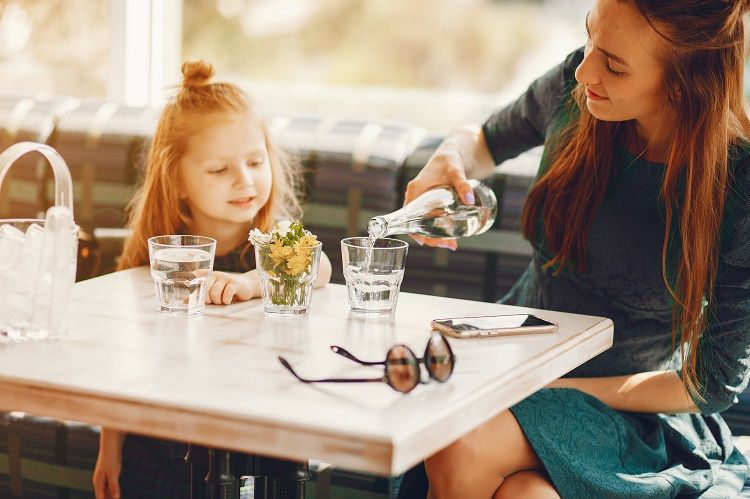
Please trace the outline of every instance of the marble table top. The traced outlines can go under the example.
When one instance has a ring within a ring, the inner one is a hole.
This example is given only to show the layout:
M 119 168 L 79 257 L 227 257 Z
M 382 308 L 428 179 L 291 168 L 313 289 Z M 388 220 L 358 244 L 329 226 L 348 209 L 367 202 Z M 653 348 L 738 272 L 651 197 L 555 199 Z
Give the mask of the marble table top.
M 611 346 L 614 326 L 610 319 L 407 293 L 401 293 L 395 315 L 379 318 L 365 318 L 349 314 L 345 286 L 332 284 L 314 291 L 309 315 L 295 318 L 265 318 L 261 299 L 224 306 L 208 305 L 203 316 L 177 317 L 159 313 L 149 269 L 137 267 L 75 284 L 66 337 L 38 342 L 0 344 L 0 410 L 15 410 L 115 427 L 135 433 L 194 442 L 203 445 L 297 460 L 316 458 L 344 468 L 387 475 L 400 473 L 535 391 Z M 560 324 L 558 333 L 497 338 L 449 339 L 457 359 L 454 375 L 448 382 L 423 384 L 407 395 L 397 393 L 384 383 L 306 385 L 294 379 L 276 359 L 284 355 L 301 375 L 311 377 L 377 377 L 383 368 L 360 366 L 331 352 L 329 345 L 339 345 L 365 360 L 383 360 L 390 345 L 403 342 L 421 356 L 430 333 L 431 318 L 529 312 Z

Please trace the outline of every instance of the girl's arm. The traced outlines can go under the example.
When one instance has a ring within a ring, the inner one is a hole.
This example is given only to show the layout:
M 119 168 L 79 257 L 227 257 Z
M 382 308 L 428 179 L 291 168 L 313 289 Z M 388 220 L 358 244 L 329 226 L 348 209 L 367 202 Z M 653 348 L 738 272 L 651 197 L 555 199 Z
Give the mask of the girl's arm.
M 244 301 L 261 296 L 260 279 L 256 270 L 252 270 L 243 274 L 235 274 L 223 272 L 213 272 L 207 284 L 206 303 L 221 304 L 229 304 L 235 301 Z M 331 262 L 323 252 L 320 259 L 318 273 L 314 287 L 320 287 L 325 285 L 330 281 L 332 270 Z
M 675 413 L 698 412 L 698 408 L 689 395 L 680 377 L 676 371 L 671 370 L 637 373 L 639 374 L 594 378 L 561 378 L 552 382 L 548 387 L 553 388 L 574 388 L 593 396 L 615 410 L 630 412 L 655 413 Z
M 102 427 L 100 435 L 99 452 L 93 476 L 93 484 L 96 499 L 120 499 L 119 477 L 121 469 L 123 441 L 127 433 L 117 430 Z

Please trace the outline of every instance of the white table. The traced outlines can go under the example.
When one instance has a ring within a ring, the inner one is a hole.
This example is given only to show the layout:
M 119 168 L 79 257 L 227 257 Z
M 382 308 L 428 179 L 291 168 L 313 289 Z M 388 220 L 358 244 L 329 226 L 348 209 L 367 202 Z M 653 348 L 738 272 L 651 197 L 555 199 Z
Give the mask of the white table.
M 158 437 L 189 441 L 207 446 L 297 460 L 314 458 L 350 469 L 388 475 L 402 472 L 538 389 L 611 346 L 614 326 L 609 319 L 405 293 L 401 293 L 396 315 L 368 320 L 348 314 L 345 287 L 333 284 L 314 292 L 309 316 L 289 319 L 265 318 L 261 300 L 222 306 L 208 306 L 203 316 L 184 318 L 159 313 L 148 268 L 138 268 L 85 281 L 74 285 L 68 335 L 56 341 L 0 345 L 0 410 L 15 410 L 93 423 Z M 277 356 L 284 355 L 301 375 L 310 377 L 378 376 L 383 368 L 363 367 L 330 352 L 329 345 L 340 345 L 364 360 L 382 360 L 389 346 L 404 342 L 421 356 L 430 333 L 430 319 L 449 316 L 508 313 L 529 311 L 561 325 L 558 334 L 450 341 L 457 358 L 455 373 L 448 382 L 423 384 L 404 396 L 382 383 L 306 385 L 297 380 L 278 363 Z

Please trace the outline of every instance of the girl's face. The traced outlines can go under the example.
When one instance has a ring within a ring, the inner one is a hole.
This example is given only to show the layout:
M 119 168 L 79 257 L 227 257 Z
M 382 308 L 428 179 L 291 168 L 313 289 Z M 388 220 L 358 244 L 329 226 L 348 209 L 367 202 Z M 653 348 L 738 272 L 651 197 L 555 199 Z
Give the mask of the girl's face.
M 181 196 L 189 206 L 194 227 L 219 229 L 228 225 L 242 225 L 246 227 L 251 223 L 261 208 L 268 202 L 272 186 L 272 172 L 262 129 L 249 113 L 231 116 L 226 120 L 204 129 L 192 136 L 188 140 L 186 153 L 180 166 Z
M 577 69 L 575 75 L 578 82 L 585 85 L 588 109 L 594 117 L 606 121 L 617 121 L 636 120 L 643 124 L 651 123 L 656 124 L 667 104 L 664 65 L 657 56 L 664 43 L 660 36 L 651 28 L 635 7 L 621 0 L 598 0 L 586 18 L 586 27 L 588 35 L 584 59 Z

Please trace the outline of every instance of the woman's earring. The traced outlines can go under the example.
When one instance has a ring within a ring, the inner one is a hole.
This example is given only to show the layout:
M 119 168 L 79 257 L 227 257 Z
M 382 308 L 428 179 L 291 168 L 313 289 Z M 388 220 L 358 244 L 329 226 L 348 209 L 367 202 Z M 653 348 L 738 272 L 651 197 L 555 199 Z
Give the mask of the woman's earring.
M 668 97 L 669 102 L 673 107 L 677 107 L 680 102 L 681 102 L 682 98 L 682 90 L 678 86 L 674 86 Z

